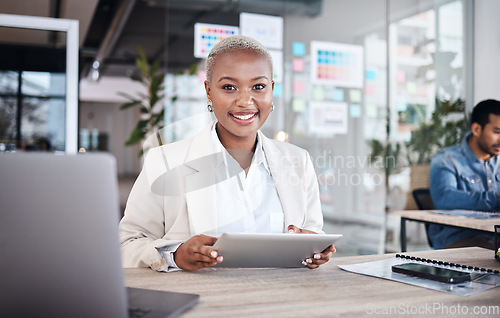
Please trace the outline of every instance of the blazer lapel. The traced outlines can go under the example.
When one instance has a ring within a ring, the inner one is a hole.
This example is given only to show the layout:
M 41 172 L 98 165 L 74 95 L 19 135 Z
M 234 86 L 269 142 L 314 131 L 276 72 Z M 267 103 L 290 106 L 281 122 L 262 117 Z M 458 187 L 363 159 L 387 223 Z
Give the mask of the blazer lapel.
M 302 201 L 303 196 L 299 191 L 303 191 L 299 176 L 297 176 L 293 160 L 285 155 L 266 137 L 259 131 L 259 135 L 262 141 L 265 154 L 281 203 L 284 213 L 285 230 L 287 230 L 288 225 L 292 224 L 301 227 L 304 222 L 304 211 L 300 211 L 304 205 Z
M 184 164 L 196 172 L 185 177 L 186 191 L 186 201 L 191 235 L 199 234 L 216 235 L 217 231 L 216 182 L 216 168 L 223 160 L 222 153 L 214 153 L 211 132 L 212 124 L 193 139 Z M 304 214 L 301 210 L 304 205 L 302 191 L 302 185 L 298 182 L 301 180 L 296 173 L 293 159 L 286 156 L 266 137 L 259 131 L 267 161 L 284 211 L 285 229 L 291 224 L 301 227 L 304 222 Z
M 215 169 L 222 160 L 222 154 L 214 153 L 213 144 L 211 138 L 211 132 L 212 124 L 201 133 L 193 138 L 191 145 L 184 164 L 189 167 L 195 170 L 195 172 L 185 177 L 186 191 L 186 201 L 191 235 L 200 234 L 215 235 L 217 232 L 217 221 L 215 180 Z

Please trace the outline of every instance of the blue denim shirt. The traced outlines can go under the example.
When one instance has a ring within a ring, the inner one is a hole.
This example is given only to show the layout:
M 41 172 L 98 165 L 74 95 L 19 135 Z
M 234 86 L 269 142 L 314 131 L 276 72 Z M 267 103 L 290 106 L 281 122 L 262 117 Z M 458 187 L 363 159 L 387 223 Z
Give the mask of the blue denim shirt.
M 485 161 L 478 159 L 469 147 L 467 140 L 471 135 L 470 131 L 459 144 L 442 149 L 434 156 L 431 162 L 430 179 L 430 192 L 436 209 L 462 209 L 484 211 L 500 211 L 500 168 L 498 156 L 494 156 Z M 449 244 L 456 242 L 467 237 L 478 235 L 478 232 L 437 225 L 431 225 L 427 231 L 434 248 L 443 248 Z

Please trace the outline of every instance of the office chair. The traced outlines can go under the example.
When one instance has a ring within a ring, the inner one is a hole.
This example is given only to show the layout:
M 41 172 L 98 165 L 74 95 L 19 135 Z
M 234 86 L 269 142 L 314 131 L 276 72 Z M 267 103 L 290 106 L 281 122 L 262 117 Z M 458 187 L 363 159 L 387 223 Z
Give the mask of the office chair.
M 434 205 L 431 197 L 430 190 L 427 188 L 419 188 L 412 191 L 412 195 L 417 206 L 419 210 L 432 210 L 434 209 Z M 425 226 L 427 237 L 428 243 L 432 248 L 433 246 L 428 235 L 428 230 L 429 224 L 425 222 Z
M 430 194 L 430 190 L 427 188 L 419 188 L 412 191 L 412 195 L 419 210 L 432 210 L 434 209 L 434 205 Z

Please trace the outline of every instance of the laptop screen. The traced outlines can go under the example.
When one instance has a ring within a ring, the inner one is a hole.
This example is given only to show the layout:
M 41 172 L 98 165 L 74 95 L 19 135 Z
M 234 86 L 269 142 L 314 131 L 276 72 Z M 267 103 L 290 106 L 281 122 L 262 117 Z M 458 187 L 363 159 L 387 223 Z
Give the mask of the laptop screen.
M 109 154 L 64 155 L 25 153 L 11 154 L 0 154 L 0 253 L 2 257 L 0 272 L 3 278 L 0 287 L 0 307 L 6 316 L 89 317 L 127 317 L 127 303 L 121 264 L 118 231 L 119 205 L 115 159 Z

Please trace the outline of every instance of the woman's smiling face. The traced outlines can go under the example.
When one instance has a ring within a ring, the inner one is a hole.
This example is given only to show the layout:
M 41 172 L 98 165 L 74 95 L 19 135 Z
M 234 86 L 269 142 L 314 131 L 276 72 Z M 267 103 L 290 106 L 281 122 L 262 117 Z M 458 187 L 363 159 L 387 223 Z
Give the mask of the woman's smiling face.
M 215 58 L 209 82 L 205 81 L 205 87 L 208 99 L 212 101 L 215 115 L 218 121 L 217 132 L 221 143 L 228 149 L 243 149 L 252 150 L 255 143 L 257 130 L 264 124 L 271 111 L 272 95 L 274 84 L 272 77 L 272 67 L 268 59 L 263 54 L 253 51 L 237 50 L 223 53 Z

